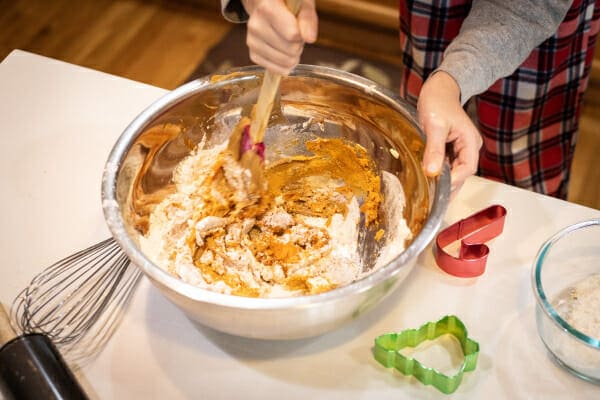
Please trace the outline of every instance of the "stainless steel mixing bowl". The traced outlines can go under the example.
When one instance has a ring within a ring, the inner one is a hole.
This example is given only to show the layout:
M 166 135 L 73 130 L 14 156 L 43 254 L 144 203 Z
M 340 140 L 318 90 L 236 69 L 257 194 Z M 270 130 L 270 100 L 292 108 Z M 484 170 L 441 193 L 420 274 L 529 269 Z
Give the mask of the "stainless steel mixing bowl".
M 157 288 L 192 320 L 221 331 L 247 337 L 269 339 L 290 339 L 314 336 L 335 329 L 375 306 L 387 294 L 398 286 L 411 270 L 419 253 L 430 243 L 440 226 L 449 198 L 449 170 L 447 164 L 439 178 L 431 179 L 424 177 L 421 166 L 424 138 L 417 125 L 413 109 L 396 95 L 364 78 L 330 68 L 300 65 L 281 83 L 281 95 L 275 107 L 265 139 L 268 160 L 279 156 L 305 152 L 303 142 L 312 137 L 341 137 L 360 143 L 376 161 L 379 170 L 394 173 L 401 182 L 406 196 L 405 219 L 416 234 L 407 248 L 386 265 L 354 283 L 322 294 L 289 298 L 248 298 L 222 294 L 201 289 L 183 282 L 157 266 L 139 249 L 139 238 L 147 228 L 149 211 L 172 187 L 171 175 L 174 167 L 202 140 L 207 147 L 223 142 L 241 115 L 247 115 L 256 99 L 262 76 L 261 68 L 250 67 L 234 70 L 225 75 L 207 77 L 186 84 L 162 97 L 143 112 L 126 128 L 115 145 L 107 162 L 102 184 L 103 208 L 108 225 L 115 238 L 136 266 L 141 269 Z

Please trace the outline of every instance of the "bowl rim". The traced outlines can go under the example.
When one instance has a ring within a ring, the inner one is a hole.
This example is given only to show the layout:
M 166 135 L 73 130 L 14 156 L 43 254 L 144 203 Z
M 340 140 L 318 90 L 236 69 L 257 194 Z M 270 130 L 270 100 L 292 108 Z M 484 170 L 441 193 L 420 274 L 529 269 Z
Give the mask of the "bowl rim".
M 378 283 L 396 276 L 403 268 L 408 261 L 416 257 L 433 239 L 440 227 L 450 198 L 450 168 L 448 162 L 444 163 L 441 173 L 436 179 L 436 191 L 440 196 L 434 196 L 429 217 L 413 240 L 416 245 L 408 248 L 388 263 L 369 275 L 344 286 L 320 294 L 275 298 L 252 298 L 220 293 L 198 287 L 177 278 L 155 264 L 146 257 L 129 235 L 124 223 L 116 195 L 117 174 L 126 154 L 134 140 L 152 121 L 166 110 L 192 96 L 210 84 L 216 87 L 224 85 L 226 81 L 211 82 L 211 78 L 217 75 L 232 75 L 233 80 L 255 79 L 257 74 L 262 74 L 264 69 L 257 66 L 246 66 L 202 77 L 182 85 L 154 101 L 129 124 L 118 138 L 106 162 L 101 184 L 102 206 L 106 222 L 114 238 L 133 263 L 152 279 L 191 300 L 248 310 L 271 310 L 302 306 L 321 305 L 326 302 L 333 302 L 346 297 L 349 294 L 356 294 L 375 288 Z M 289 74 L 331 80 L 349 85 L 376 97 L 402 114 L 413 123 L 419 135 L 425 140 L 413 107 L 393 92 L 368 79 L 351 73 L 328 67 L 300 64 Z M 254 73 L 255 76 L 244 76 L 243 73 Z
M 600 350 L 600 338 L 594 338 L 576 329 L 561 317 L 554 307 L 550 303 L 547 297 L 542 284 L 541 278 L 543 263 L 553 245 L 558 241 L 572 233 L 578 230 L 596 226 L 600 226 L 600 219 L 589 219 L 567 226 L 556 233 L 545 242 L 540 248 L 534 260 L 532 271 L 532 284 L 537 303 L 543 311 L 558 328 L 567 332 L 582 343 L 595 349 Z

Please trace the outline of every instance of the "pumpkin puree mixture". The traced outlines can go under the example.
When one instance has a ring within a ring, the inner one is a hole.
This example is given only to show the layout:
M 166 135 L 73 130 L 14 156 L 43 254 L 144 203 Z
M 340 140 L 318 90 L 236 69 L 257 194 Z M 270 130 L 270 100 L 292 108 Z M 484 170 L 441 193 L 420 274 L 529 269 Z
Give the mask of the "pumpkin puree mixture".
M 362 146 L 339 139 L 318 138 L 305 143 L 310 155 L 285 158 L 267 165 L 264 172 L 264 186 L 257 191 L 251 184 L 250 172 L 241 167 L 225 145 L 207 149 L 198 147 L 176 167 L 173 175 L 176 191 L 163 199 L 151 213 L 149 230 L 142 244 L 143 251 L 158 265 L 188 283 L 222 293 L 252 297 L 282 297 L 321 293 L 352 282 L 366 274 L 357 245 L 362 213 L 364 226 L 377 226 L 380 207 L 395 207 L 394 220 L 386 225 L 394 231 L 383 245 L 394 246 L 394 253 L 398 254 L 412 235 L 401 216 L 404 205 L 402 187 L 396 177 L 384 171 L 381 180 L 373 163 Z M 382 229 L 375 234 L 376 240 L 383 240 L 384 233 Z M 390 257 L 379 260 L 374 269 L 388 262 Z

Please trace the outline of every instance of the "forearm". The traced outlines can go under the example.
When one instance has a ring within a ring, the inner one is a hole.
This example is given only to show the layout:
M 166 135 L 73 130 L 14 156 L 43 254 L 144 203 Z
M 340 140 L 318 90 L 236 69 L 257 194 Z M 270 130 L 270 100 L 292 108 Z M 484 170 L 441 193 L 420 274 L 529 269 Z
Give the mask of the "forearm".
M 439 69 L 449 73 L 457 82 L 461 90 L 461 102 L 465 103 L 471 96 L 484 92 L 496 81 L 513 73 L 539 44 L 555 33 L 573 0 L 473 0 L 471 11 L 462 26 L 459 34 L 446 49 L 443 60 Z

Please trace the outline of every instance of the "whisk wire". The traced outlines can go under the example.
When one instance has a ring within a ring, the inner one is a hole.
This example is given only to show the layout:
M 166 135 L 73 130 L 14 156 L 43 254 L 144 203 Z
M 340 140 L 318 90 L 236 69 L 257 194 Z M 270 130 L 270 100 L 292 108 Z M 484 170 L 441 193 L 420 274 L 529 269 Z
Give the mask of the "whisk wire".
M 106 257 L 101 257 L 90 263 L 85 255 L 76 259 L 70 257 L 66 260 L 60 261 L 36 276 L 25 290 L 25 295 L 28 300 L 27 304 L 29 309 L 33 313 L 38 314 L 37 310 L 44 310 L 36 320 L 37 328 L 43 329 L 44 326 L 51 326 L 56 323 L 58 317 L 62 322 L 74 308 L 72 304 L 81 301 L 80 288 L 84 287 L 86 273 L 95 272 L 98 262 Z M 106 271 L 98 270 L 98 277 L 101 278 Z M 60 294 L 60 301 L 55 301 Z M 41 290 L 42 286 L 45 290 Z
M 117 328 L 141 275 L 141 271 L 133 266 L 114 239 L 110 238 L 55 262 L 35 276 L 27 287 L 21 291 L 15 299 L 11 308 L 12 319 L 17 329 L 24 333 L 40 332 L 46 334 L 69 360 L 83 362 L 100 351 Z
M 66 322 L 66 326 L 70 327 L 73 334 L 77 335 L 79 329 L 86 320 L 81 320 L 77 318 L 81 311 L 87 311 L 91 318 L 95 318 L 105 305 L 108 298 L 116 289 L 115 283 L 122 277 L 124 270 L 128 265 L 128 260 L 126 260 L 127 264 L 123 265 L 117 259 L 116 263 L 112 258 L 102 257 L 90 264 L 87 272 L 92 273 L 98 268 L 99 274 L 98 279 L 93 275 L 81 275 L 82 282 L 77 282 L 79 285 L 79 291 L 74 293 L 67 300 L 72 303 L 71 307 L 67 307 L 67 311 L 61 317 L 61 322 Z M 107 265 L 111 265 L 111 268 L 106 268 Z
M 107 303 L 107 308 L 104 312 L 102 318 L 98 318 L 98 322 L 94 325 L 98 326 L 98 330 L 94 331 L 91 326 L 81 338 L 80 343 L 84 346 L 73 346 L 70 351 L 70 356 L 74 359 L 80 360 L 89 358 L 89 354 L 96 354 L 101 350 L 117 328 L 124 314 L 120 309 L 129 302 L 132 295 L 141 275 L 140 269 L 135 268 L 128 268 L 128 272 L 134 272 L 128 274 L 121 282 L 121 286 L 120 290 L 115 292 L 116 296 L 113 301 Z
M 27 290 L 26 297 L 33 300 L 28 302 L 29 309 L 40 316 L 36 321 L 36 327 L 41 330 L 46 326 L 51 327 L 64 320 L 77 309 L 77 304 L 85 297 L 80 293 L 90 280 L 90 276 L 96 279 L 95 274 L 99 274 L 97 279 L 100 283 L 106 275 L 114 273 L 109 269 L 103 268 L 108 257 L 112 255 L 112 248 L 107 247 L 108 252 L 95 259 L 89 256 L 96 256 L 97 249 L 88 254 L 79 252 L 79 258 L 70 257 L 55 264 L 35 277 Z M 56 296 L 61 296 L 61 302 L 56 301 Z M 46 288 L 44 292 L 40 291 L 40 287 Z M 39 313 L 33 310 L 45 310 Z
M 106 282 L 106 285 L 96 285 L 89 288 L 83 295 L 85 301 L 72 308 L 67 315 L 71 317 L 67 324 L 72 327 L 72 336 L 76 336 L 83 331 L 88 330 L 91 325 L 99 318 L 113 297 L 114 292 L 118 289 L 118 285 L 127 269 L 129 261 L 125 256 L 125 260 L 116 260 L 116 269 L 113 275 L 109 270 L 104 272 L 100 282 Z M 79 313 L 86 310 L 90 315 L 90 319 L 82 320 L 78 318 Z

